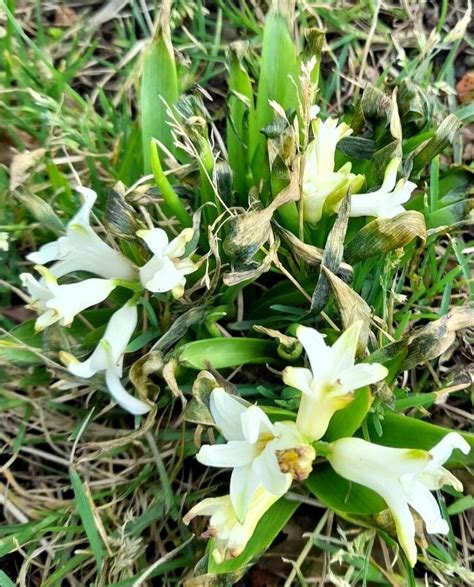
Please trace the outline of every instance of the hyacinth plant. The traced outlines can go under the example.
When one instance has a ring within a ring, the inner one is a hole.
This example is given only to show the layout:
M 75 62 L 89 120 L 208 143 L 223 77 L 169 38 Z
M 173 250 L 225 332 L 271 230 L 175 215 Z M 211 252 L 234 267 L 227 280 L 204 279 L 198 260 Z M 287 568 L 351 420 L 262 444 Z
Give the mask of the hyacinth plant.
M 321 66 L 330 47 L 318 19 L 293 2 L 273 0 L 264 15 L 245 7 L 245 39 L 223 44 L 225 109 L 214 108 L 209 73 L 178 58 L 172 39 L 190 16 L 180 3 L 163 2 L 136 68 L 138 117 L 119 139 L 114 172 L 95 174 L 93 164 L 67 182 L 64 169 L 43 151 L 11 165 L 10 188 L 26 215 L 39 221 L 33 237 L 18 250 L 18 270 L 11 289 L 24 300 L 28 319 L 0 339 L 0 358 L 30 370 L 22 391 L 5 390 L 5 410 L 23 410 L 27 420 L 36 411 L 64 413 L 66 430 L 57 429 L 69 482 L 47 507 L 56 527 L 73 528 L 80 521 L 86 531 L 68 562 L 68 530 L 58 536 L 61 560 L 43 584 L 54 585 L 69 573 L 76 581 L 138 586 L 155 577 L 159 584 L 220 585 L 237 583 L 301 514 L 311 525 L 296 525 L 299 540 L 309 529 L 310 539 L 279 574 L 287 586 L 316 573 L 307 557 L 311 549 L 324 555 L 334 581 L 413 585 L 427 571 L 469 577 L 456 551 L 455 527 L 471 503 L 462 486 L 468 484 L 474 437 L 453 421 L 432 421 L 429 410 L 439 402 L 466 402 L 465 381 L 445 369 L 440 377 L 432 363 L 450 354 L 474 320 L 466 301 L 466 262 L 458 239 L 469 220 L 468 184 L 472 170 L 460 164 L 459 132 L 473 111 L 446 112 L 442 99 L 425 91 L 414 68 L 404 68 L 373 85 L 364 80 L 344 109 L 339 109 Z M 42 535 L 41 515 L 24 516 L 14 494 L 9 511 L 23 527 L 20 538 L 0 540 L 0 552 L 7 557 Z M 119 488 L 121 466 L 133 468 L 134 480 L 112 500 L 126 505 L 139 490 L 154 499 L 137 499 L 132 509 L 108 515 L 112 490 L 99 490 L 109 462 Z M 56 187 L 58 201 L 29 192 L 26 176 L 31 168 Z M 1 470 L 21 498 L 13 472 L 21 441 Z M 235 24 L 240 12 L 224 2 L 217 13 Z M 459 267 L 451 269 L 439 251 L 451 246 Z M 419 67 L 426 67 L 437 44 L 419 55 Z M 113 114 L 105 93 L 100 93 L 105 119 Z M 439 44 L 457 43 L 462 26 Z M 8 9 L 9 35 L 19 24 Z M 35 436 L 22 426 L 18 438 Z M 346 536 L 358 534 L 356 546 Z M 73 500 L 62 495 L 72 488 Z M 133 459 L 145 464 L 137 471 Z

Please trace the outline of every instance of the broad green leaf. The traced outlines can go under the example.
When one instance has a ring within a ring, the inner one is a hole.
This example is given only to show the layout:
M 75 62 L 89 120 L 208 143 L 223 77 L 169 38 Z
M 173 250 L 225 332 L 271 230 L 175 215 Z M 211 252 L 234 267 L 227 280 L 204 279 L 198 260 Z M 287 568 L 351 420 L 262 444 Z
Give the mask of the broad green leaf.
M 15 583 L 11 580 L 5 572 L 0 570 L 0 587 L 15 587 Z
M 336 511 L 350 514 L 367 515 L 374 514 L 386 508 L 384 500 L 373 491 L 360 485 L 348 481 L 339 476 L 332 468 L 329 463 L 323 463 L 315 466 L 313 472 L 305 482 L 305 486 L 325 505 Z
M 265 137 L 261 134 L 261 130 L 272 122 L 274 112 L 268 102 L 273 100 L 285 109 L 297 107 L 298 95 L 297 89 L 298 75 L 296 48 L 290 34 L 288 23 L 291 19 L 291 13 L 294 6 L 294 0 L 276 0 L 266 17 L 263 38 L 261 64 L 257 94 L 255 122 L 250 129 L 250 155 L 252 163 L 252 168 L 255 184 L 268 173 L 268 165 L 266 157 Z
M 275 503 L 266 513 L 259 522 L 253 534 L 244 551 L 236 558 L 217 564 L 211 556 L 209 557 L 208 570 L 209 573 L 234 573 L 237 571 L 245 572 L 246 568 L 255 562 L 260 555 L 269 548 L 273 541 L 294 513 L 300 504 L 295 501 L 290 501 L 283 498 Z M 212 541 L 208 550 L 212 553 Z
M 42 361 L 35 353 L 30 351 L 29 348 L 42 353 L 42 342 L 43 338 L 41 333 L 35 332 L 34 327 L 35 320 L 27 320 L 21 324 L 12 328 L 10 332 L 11 336 L 5 335 L 0 338 L 0 359 L 21 364 L 40 364 Z
M 92 508 L 92 498 L 88 489 L 82 482 L 77 472 L 71 466 L 70 471 L 70 477 L 75 497 L 76 506 L 91 547 L 98 568 L 100 571 L 104 554 L 103 544 L 96 525 Z
M 365 387 L 355 391 L 355 399 L 347 406 L 343 409 L 335 413 L 331 420 L 326 433 L 324 439 L 328 441 L 333 441 L 343 437 L 350 437 L 358 430 L 365 418 L 372 404 L 373 398 L 369 388 Z
M 169 3 L 165 1 L 163 5 L 159 29 L 149 48 L 145 52 L 143 71 L 141 83 L 141 119 L 144 165 L 144 170 L 147 174 L 151 172 L 150 147 L 151 140 L 155 138 L 164 144 L 171 152 L 175 151 L 170 127 L 168 123 L 167 108 L 173 106 L 177 101 L 179 96 L 178 79 L 169 26 Z
M 274 363 L 278 360 L 276 349 L 276 344 L 272 341 L 248 338 L 226 338 L 215 339 L 217 338 L 194 341 L 179 348 L 177 357 L 180 363 L 187 367 L 198 370 L 205 369 L 207 362 L 211 363 L 214 368 L 219 369 L 238 366 L 248 364 L 255 364 Z

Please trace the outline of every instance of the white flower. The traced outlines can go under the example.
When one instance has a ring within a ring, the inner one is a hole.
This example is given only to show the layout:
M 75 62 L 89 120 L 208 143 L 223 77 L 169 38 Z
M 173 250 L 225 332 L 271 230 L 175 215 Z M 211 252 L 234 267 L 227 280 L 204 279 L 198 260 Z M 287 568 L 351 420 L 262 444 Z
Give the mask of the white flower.
M 353 400 L 355 390 L 381 380 L 387 376 L 387 369 L 379 364 L 355 364 L 355 357 L 358 339 L 362 323 L 359 321 L 350 326 L 338 339 L 331 348 L 326 345 L 323 337 L 317 330 L 302 326 L 298 327 L 296 333 L 307 354 L 312 369 L 287 367 L 283 372 L 283 379 L 286 384 L 300 390 L 302 394 L 297 417 L 297 425 L 301 433 L 314 440 L 319 440 L 325 433 L 333 414 L 347 405 Z
M 294 422 L 280 422 L 272 423 L 262 409 L 254 405 L 245 405 L 236 398 L 228 394 L 221 388 L 215 388 L 211 394 L 210 401 L 210 410 L 216 425 L 227 440 L 227 444 L 206 445 L 201 448 L 196 457 L 202 464 L 215 467 L 229 467 L 233 469 L 230 484 L 230 497 L 238 519 L 244 520 L 248 507 L 257 488 L 260 484 L 274 495 L 281 496 L 286 492 L 294 477 L 302 480 L 308 476 L 315 454 L 314 450 L 298 430 Z
M 5 232 L 1 231 L 3 232 L 0 232 L 0 251 L 5 251 L 5 252 L 9 250 L 9 233 Z
M 66 234 L 55 241 L 45 244 L 36 252 L 29 254 L 26 258 L 30 261 L 42 265 L 57 261 L 50 268 L 51 273 L 58 278 L 75 271 L 86 271 L 106 278 L 132 280 L 137 278 L 137 270 L 118 252 L 105 243 L 96 233 L 90 225 L 90 214 L 97 197 L 95 192 L 87 188 L 77 186 L 76 190 L 81 193 L 84 199 L 83 205 L 68 224 L 66 230 Z
M 55 278 L 47 268 L 40 266 L 35 266 L 36 270 L 43 276 L 40 282 L 32 275 L 26 272 L 20 275 L 23 285 L 27 288 L 32 300 L 27 306 L 36 310 L 41 314 L 36 321 L 35 326 L 36 330 L 41 330 L 58 321 L 64 326 L 70 325 L 77 314 L 86 309 L 104 300 L 116 286 L 114 280 L 94 278 L 84 280 L 78 283 L 59 285 Z
M 363 177 L 351 174 L 351 164 L 347 163 L 336 172 L 334 170 L 336 145 L 343 138 L 349 136 L 353 130 L 345 123 L 338 124 L 338 120 L 329 118 L 324 122 L 318 118 L 312 122 L 314 139 L 308 146 L 305 156 L 305 163 L 303 179 L 303 207 L 304 219 L 312 224 L 317 223 L 321 218 L 325 204 L 334 209 L 350 187 L 355 191 L 360 188 L 363 182 Z
M 214 548 L 211 555 L 219 565 L 227 558 L 232 558 L 241 554 L 253 534 L 258 523 L 267 510 L 280 498 L 269 492 L 260 485 L 253 495 L 246 515 L 243 521 L 239 521 L 233 508 L 231 499 L 229 495 L 215 498 L 208 498 L 197 504 L 184 516 L 183 521 L 187 526 L 195 516 L 210 516 L 209 529 L 202 535 L 206 538 L 210 537 L 214 538 Z
M 350 481 L 366 486 L 379 494 L 385 501 L 393 515 L 400 543 L 412 567 L 416 563 L 417 555 L 415 540 L 415 526 L 409 505 L 423 518 L 428 533 L 448 534 L 449 528 L 448 523 L 442 517 L 436 500 L 430 492 L 439 489 L 444 485 L 450 485 L 458 491 L 462 491 L 462 483 L 446 469 L 442 466 L 449 458 L 453 450 L 457 448 L 465 454 L 469 453 L 470 447 L 460 434 L 453 432 L 448 434 L 435 446 L 429 451 L 417 449 L 398 449 L 376 445 L 358 438 L 343 438 L 332 443 L 327 458 L 337 473 Z
M 105 372 L 105 378 L 108 390 L 116 402 L 125 410 L 135 415 L 142 415 L 150 410 L 150 406 L 128 393 L 123 386 L 120 380 L 122 376 L 124 353 L 137 324 L 137 309 L 135 304 L 127 303 L 112 315 L 107 325 L 104 335 L 91 355 L 86 361 L 80 362 L 74 357 L 67 353 L 61 353 L 61 358 L 71 374 L 84 378 L 89 378 L 99 372 Z
M 416 187 L 415 183 L 402 179 L 396 182 L 397 171 L 401 160 L 395 157 L 387 166 L 384 175 L 384 180 L 382 185 L 379 190 L 363 194 L 356 194 L 351 197 L 351 206 L 350 217 L 373 216 L 380 218 L 391 218 L 405 211 L 402 205 L 409 200 L 413 191 Z
M 154 293 L 162 293 L 171 291 L 174 297 L 179 299 L 183 294 L 186 281 L 185 276 L 195 271 L 197 267 L 189 257 L 182 258 L 184 254 L 187 243 L 193 239 L 193 230 L 189 228 L 185 229 L 174 239 L 170 242 L 165 231 L 159 228 L 154 228 L 150 230 L 139 230 L 136 235 L 143 239 L 153 254 L 152 258 L 143 266 L 139 270 L 141 281 L 145 288 Z

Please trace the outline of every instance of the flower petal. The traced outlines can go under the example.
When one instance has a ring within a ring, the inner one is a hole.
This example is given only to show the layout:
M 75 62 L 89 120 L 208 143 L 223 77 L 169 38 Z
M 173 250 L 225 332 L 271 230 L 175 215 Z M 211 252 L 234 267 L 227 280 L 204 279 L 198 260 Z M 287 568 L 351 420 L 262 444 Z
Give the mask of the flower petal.
M 263 410 L 257 406 L 254 405 L 249 407 L 246 411 L 241 414 L 241 426 L 244 437 L 248 443 L 253 444 L 257 442 L 261 434 L 272 435 L 273 437 L 273 425 Z
M 408 499 L 409 504 L 421 517 L 425 521 L 426 531 L 431 534 L 447 534 L 449 531 L 449 526 L 447 522 L 441 515 L 440 509 L 436 500 L 429 490 L 421 483 L 415 480 L 413 475 L 401 476 L 400 482 Z
M 416 563 L 417 559 L 417 550 L 415 540 L 415 524 L 401 487 L 397 483 L 391 486 L 390 491 L 378 492 L 386 502 L 393 516 L 395 523 L 399 542 L 407 557 L 410 565 L 413 567 Z
M 310 395 L 312 394 L 311 385 L 313 380 L 313 376 L 310 370 L 305 368 L 291 367 L 286 367 L 282 373 L 282 379 L 285 384 L 295 388 L 306 394 Z
M 281 472 L 275 452 L 271 442 L 270 442 L 259 456 L 253 460 L 252 466 L 252 474 L 259 479 L 260 483 L 272 494 L 280 496 L 284 494 L 290 487 L 292 480 L 291 474 Z
M 244 522 L 249 507 L 258 485 L 258 478 L 252 471 L 251 466 L 242 466 L 234 469 L 231 476 L 230 485 L 230 495 L 235 514 L 238 520 L 241 524 Z
M 393 158 L 389 163 L 386 168 L 384 174 L 384 179 L 381 187 L 379 191 L 387 193 L 392 191 L 396 184 L 396 180 L 398 168 L 400 164 L 400 158 Z
M 206 445 L 202 446 L 196 456 L 196 459 L 201 463 L 207 466 L 228 468 L 241 467 L 250 464 L 257 454 L 256 448 L 245 441 L 230 441 L 226 444 Z
M 138 318 L 137 307 L 135 304 L 131 304 L 127 302 L 120 309 L 113 313 L 108 323 L 102 339 L 109 343 L 111 351 L 112 364 L 117 365 L 120 359 L 125 352 L 136 327 Z
M 183 518 L 184 525 L 188 525 L 196 516 L 211 516 L 219 512 L 222 512 L 226 510 L 232 511 L 229 495 L 213 498 L 207 498 L 198 503 L 190 510 L 187 513 Z
M 77 283 L 58 286 L 54 297 L 46 302 L 47 307 L 57 312 L 62 325 L 69 325 L 77 314 L 86 309 L 104 300 L 116 286 L 113 280 L 91 278 Z
M 332 372 L 336 375 L 354 366 L 358 340 L 362 326 L 362 321 L 359 320 L 355 322 L 341 334 L 331 348 L 331 354 L 330 367 Z
M 331 356 L 331 349 L 325 343 L 323 337 L 317 330 L 299 325 L 296 331 L 297 338 L 303 346 L 309 360 L 313 377 L 324 378 L 328 370 L 328 362 Z
M 215 388 L 212 392 L 210 398 L 210 412 L 218 428 L 227 440 L 245 440 L 242 430 L 241 421 L 241 416 L 247 408 L 244 404 L 234 397 L 226 392 L 223 388 Z
M 186 280 L 183 274 L 179 271 L 168 257 L 164 257 L 162 260 L 162 266 L 157 270 L 149 281 L 145 282 L 142 281 L 145 287 L 150 291 L 156 293 L 164 293 L 173 290 L 176 286 L 185 284 Z M 142 276 L 144 268 L 140 268 L 140 273 Z M 154 260 L 152 259 L 149 263 L 150 263 Z
M 334 395 L 343 395 L 350 391 L 353 391 L 365 386 L 375 383 L 382 380 L 388 375 L 388 371 L 383 365 L 375 363 L 374 364 L 360 363 L 342 372 L 338 378 L 340 384 Z
M 428 452 L 432 458 L 426 469 L 427 470 L 432 470 L 444 464 L 450 457 L 454 449 L 459 449 L 465 455 L 469 454 L 471 448 L 468 442 L 457 432 L 450 432 Z
M 73 224 L 78 224 L 86 228 L 90 227 L 90 215 L 94 204 L 97 198 L 96 192 L 89 188 L 82 186 L 76 186 L 75 189 L 82 196 L 83 200 L 83 204 L 78 211 L 71 220 L 67 227 Z
M 60 238 L 58 240 L 47 243 L 42 246 L 35 252 L 28 254 L 26 257 L 27 260 L 36 264 L 44 265 L 50 262 L 59 258 L 60 252 Z
M 194 233 L 193 228 L 186 228 L 174 239 L 173 239 L 165 249 L 163 254 L 167 256 L 172 259 L 182 257 L 185 251 L 187 243 L 191 241 L 193 237 Z
M 108 390 L 115 401 L 126 411 L 134 415 L 142 415 L 150 411 L 151 407 L 139 399 L 131 395 L 123 386 L 120 380 L 120 378 L 116 369 L 111 368 L 111 369 L 106 370 L 106 382 Z
M 167 234 L 163 229 L 159 228 L 154 228 L 149 230 L 140 230 L 136 233 L 138 237 L 144 240 L 151 252 L 155 255 L 162 257 L 167 246 L 169 241 Z

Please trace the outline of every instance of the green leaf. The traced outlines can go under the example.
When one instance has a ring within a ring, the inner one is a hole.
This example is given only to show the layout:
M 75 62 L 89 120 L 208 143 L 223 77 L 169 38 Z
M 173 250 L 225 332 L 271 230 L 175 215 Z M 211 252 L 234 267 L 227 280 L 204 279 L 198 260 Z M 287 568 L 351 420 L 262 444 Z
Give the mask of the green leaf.
M 272 122 L 274 112 L 269 103 L 272 99 L 282 106 L 284 110 L 291 108 L 297 108 L 298 93 L 295 85 L 298 81 L 298 73 L 296 48 L 289 31 L 288 23 L 293 2 L 287 0 L 274 2 L 273 7 L 266 16 L 263 38 L 260 74 L 257 94 L 255 122 L 250 129 L 250 155 L 252 163 L 252 169 L 255 183 L 268 173 L 268 165 L 266 157 L 265 137 L 260 134 L 262 129 Z
M 104 553 L 103 545 L 95 522 L 92 508 L 93 502 L 88 488 L 82 482 L 76 471 L 71 466 L 70 471 L 70 477 L 75 497 L 76 506 L 87 536 L 98 568 L 100 570 Z
M 305 482 L 305 486 L 325 505 L 336 511 L 349 514 L 368 515 L 375 514 L 387 507 L 383 499 L 371 490 L 355 483 L 351 483 L 338 475 L 332 468 L 329 463 L 323 463 L 317 465 L 312 473 Z
M 226 143 L 229 163 L 234 173 L 233 180 L 235 190 L 239 193 L 242 205 L 247 205 L 248 201 L 249 169 L 248 127 L 254 125 L 252 118 L 254 114 L 254 103 L 251 79 L 243 64 L 243 59 L 248 47 L 244 42 L 236 41 L 229 46 L 228 60 L 229 74 L 228 82 L 229 86 L 229 95 L 227 100 L 228 108 Z
M 347 406 L 343 409 L 335 413 L 331 420 L 326 433 L 324 439 L 328 441 L 333 441 L 339 438 L 352 436 L 361 425 L 365 418 L 372 404 L 373 398 L 368 386 L 355 391 L 355 399 Z
M 278 359 L 276 351 L 276 344 L 272 341 L 248 338 L 226 338 L 215 339 L 217 338 L 194 341 L 184 345 L 178 349 L 178 360 L 185 366 L 194 369 L 200 370 L 206 368 L 206 363 L 210 362 L 215 369 L 219 369 L 238 366 L 248 364 L 254 364 L 275 363 Z
M 0 337 L 0 358 L 14 363 L 23 364 L 40 364 L 42 361 L 36 354 L 27 349 L 31 348 L 40 352 L 42 351 L 42 343 L 43 337 L 41 333 L 35 332 L 34 327 L 35 320 L 28 320 L 10 330 L 11 337 L 7 335 Z
M 15 583 L 7 576 L 5 572 L 0 570 L 0 587 L 15 587 Z
M 299 502 L 287 500 L 284 497 L 275 503 L 266 513 L 259 522 L 244 551 L 236 558 L 217 564 L 211 556 L 209 557 L 208 572 L 220 574 L 225 573 L 234 573 L 238 571 L 244 572 L 247 567 L 254 563 L 257 558 L 266 550 L 267 550 L 299 506 Z M 212 541 L 209 550 L 212 551 Z
M 166 11 L 162 15 L 160 29 L 150 47 L 146 50 L 141 85 L 141 119 L 144 163 L 144 173 L 151 174 L 150 144 L 153 137 L 162 142 L 173 154 L 174 146 L 170 127 L 168 123 L 167 106 L 171 107 L 177 102 L 179 95 L 178 80 L 176 66 L 171 39 Z

